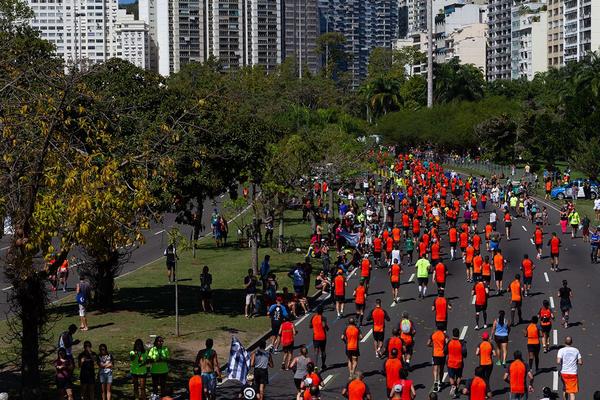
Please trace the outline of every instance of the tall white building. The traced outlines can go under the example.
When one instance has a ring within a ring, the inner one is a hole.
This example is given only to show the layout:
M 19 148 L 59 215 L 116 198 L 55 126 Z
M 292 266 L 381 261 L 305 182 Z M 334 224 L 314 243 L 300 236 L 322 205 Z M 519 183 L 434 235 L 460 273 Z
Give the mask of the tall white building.
M 511 49 L 511 11 L 513 0 L 489 0 L 488 9 L 488 30 L 487 63 L 487 77 L 488 81 L 493 81 L 499 79 L 511 79 L 511 59 L 510 55 Z
M 563 0 L 564 29 L 564 62 L 575 61 L 581 60 L 590 51 L 598 51 L 600 44 L 600 2 L 597 0 Z
M 511 78 L 516 79 L 525 78 L 529 80 L 533 79 L 536 73 L 546 71 L 547 69 L 547 13 L 545 4 L 531 1 L 512 7 L 511 58 Z
M 116 57 L 123 59 L 141 68 L 146 69 L 150 67 L 149 62 L 148 39 L 148 27 L 144 21 L 136 20 L 132 14 L 128 14 L 124 9 L 118 10 L 116 26 L 117 48 L 117 52 Z

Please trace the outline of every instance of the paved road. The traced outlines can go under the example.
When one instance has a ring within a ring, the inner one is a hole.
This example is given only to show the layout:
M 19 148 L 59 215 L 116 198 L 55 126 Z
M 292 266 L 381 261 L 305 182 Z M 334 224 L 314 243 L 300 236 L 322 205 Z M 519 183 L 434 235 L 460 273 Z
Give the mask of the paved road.
M 168 240 L 167 232 L 174 227 L 178 228 L 188 238 L 192 229 L 190 226 L 175 224 L 175 220 L 176 214 L 165 214 L 162 223 L 152 223 L 150 229 L 144 232 L 146 243 L 134 249 L 129 260 L 123 267 L 120 276 L 122 276 L 162 258 L 164 249 Z M 7 303 L 7 295 L 12 288 L 3 273 L 0 273 L 0 318 L 4 319 L 9 311 Z M 74 289 L 79 279 L 77 269 L 71 265 L 68 282 L 68 288 L 67 292 L 58 291 L 58 292 L 51 294 L 51 301 L 54 302 L 64 297 L 74 293 Z M 205 211 L 202 223 L 210 231 L 210 217 L 214 207 L 213 200 L 206 200 L 204 206 Z M 4 236 L 0 241 L 0 259 L 5 253 L 11 240 L 10 236 Z M 214 199 L 218 208 L 228 197 L 224 195 Z M 73 251 L 68 257 L 78 256 L 77 251 Z M 201 234 L 202 235 L 209 233 L 205 229 Z
M 535 376 L 535 394 L 529 398 L 540 399 L 542 387 L 548 386 L 556 390 L 561 387 L 556 370 L 556 354 L 566 335 L 573 335 L 575 347 L 579 347 L 585 362 L 580 371 L 580 393 L 578 398 L 590 399 L 594 391 L 600 388 L 600 368 L 594 357 L 600 355 L 600 299 L 594 285 L 600 283 L 600 267 L 590 265 L 588 247 L 581 239 L 571 240 L 570 235 L 565 235 L 561 252 L 561 272 L 551 272 L 549 266 L 548 249 L 544 248 L 544 259 L 535 262 L 537 268 L 534 273 L 532 296 L 524 298 L 523 314 L 526 319 L 538 312 L 544 299 L 548 299 L 558 308 L 557 292 L 563 279 L 567 279 L 574 293 L 571 327 L 567 330 L 560 325 L 560 311 L 555 308 L 556 318 L 550 343 L 555 346 L 548 354 L 540 354 L 540 373 Z M 434 319 L 431 307 L 435 294 L 431 282 L 427 298 L 421 301 L 417 300 L 417 285 L 410 279 L 415 271 L 413 267 L 405 267 L 400 290 L 401 302 L 393 308 L 388 276 L 385 270 L 373 270 L 367 309 L 373 308 L 376 298 L 380 298 L 392 320 L 386 327 L 386 338 L 390 336 L 392 327 L 398 327 L 402 311 L 409 311 L 417 330 L 415 349 L 410 377 L 416 385 L 418 399 L 425 399 L 432 387 L 431 350 L 425 346 L 429 336 L 434 330 Z M 449 332 L 456 326 L 467 343 L 468 353 L 464 370 L 465 377 L 472 377 L 476 365 L 475 348 L 479 344 L 482 331 L 475 331 L 474 308 L 471 295 L 471 284 L 466 284 L 462 260 L 450 261 L 447 252 L 443 257 L 450 273 L 446 293 L 453 306 L 449 314 Z M 352 303 L 347 304 L 344 318 L 336 320 L 334 306 L 326 300 L 325 314 L 329 322 L 327 370 L 321 372 L 326 384 L 322 394 L 324 399 L 342 399 L 341 392 L 347 381 L 348 376 L 344 346 L 340 339 L 349 317 L 353 316 L 354 307 Z M 505 270 L 505 288 L 518 271 L 523 254 L 527 254 L 535 261 L 535 249 L 530 239 L 535 226 L 522 219 L 513 221 L 513 236 L 508 243 L 504 237 L 500 245 L 509 264 Z M 366 374 L 365 380 L 376 400 L 386 398 L 384 376 L 379 374 L 384 362 L 375 357 L 370 325 L 360 328 L 365 336 L 360 345 L 361 355 L 358 368 Z M 280 370 L 281 355 L 277 354 L 267 394 L 268 399 L 291 399 L 295 391 L 292 373 Z M 500 309 L 504 309 L 510 317 L 509 294 L 498 296 L 492 290 L 488 308 L 488 319 L 493 321 Z M 523 324 L 511 330 L 509 348 L 509 361 L 514 350 L 521 350 L 526 358 L 526 339 L 521 331 L 527 326 Z M 502 381 L 503 368 L 495 365 L 491 381 L 495 399 L 508 399 L 507 385 Z M 299 332 L 295 344 L 307 344 L 313 358 L 312 339 L 308 316 L 295 322 Z M 239 386 L 226 381 L 220 389 L 222 398 L 234 398 Z M 553 230 L 559 231 L 557 211 L 551 210 L 551 226 L 546 228 L 545 242 Z M 349 279 L 347 298 L 358 283 L 358 277 L 354 275 Z M 480 218 L 480 231 L 482 231 L 490 209 L 488 204 L 488 209 Z M 439 398 L 447 397 L 449 388 L 446 384 Z M 443 244 L 448 252 L 447 234 Z M 499 230 L 503 231 L 503 226 L 499 222 Z

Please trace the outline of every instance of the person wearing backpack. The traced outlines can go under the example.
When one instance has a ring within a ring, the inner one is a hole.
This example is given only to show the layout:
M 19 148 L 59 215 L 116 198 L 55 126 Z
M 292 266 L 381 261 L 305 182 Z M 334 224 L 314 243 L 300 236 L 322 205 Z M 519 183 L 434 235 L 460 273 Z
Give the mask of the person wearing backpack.
M 414 342 L 414 338 L 416 331 L 412 322 L 409 318 L 409 314 L 405 311 L 402 316 L 402 319 L 400 323 L 400 337 L 405 347 L 404 358 L 404 362 L 406 367 L 410 367 L 410 363 L 413 352 Z
M 76 302 L 78 303 L 80 320 L 80 331 L 88 331 L 88 323 L 86 315 L 86 308 L 89 302 L 90 297 L 91 287 L 84 274 L 80 274 L 80 279 L 76 287 Z

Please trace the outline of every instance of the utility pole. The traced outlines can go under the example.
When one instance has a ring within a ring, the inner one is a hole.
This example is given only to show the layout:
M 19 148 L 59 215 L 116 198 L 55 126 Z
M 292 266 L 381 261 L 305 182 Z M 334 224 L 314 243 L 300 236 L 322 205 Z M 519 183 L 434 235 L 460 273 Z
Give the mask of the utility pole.
M 427 0 L 427 24 L 428 40 L 427 81 L 427 107 L 432 109 L 433 103 L 433 9 L 432 0 Z

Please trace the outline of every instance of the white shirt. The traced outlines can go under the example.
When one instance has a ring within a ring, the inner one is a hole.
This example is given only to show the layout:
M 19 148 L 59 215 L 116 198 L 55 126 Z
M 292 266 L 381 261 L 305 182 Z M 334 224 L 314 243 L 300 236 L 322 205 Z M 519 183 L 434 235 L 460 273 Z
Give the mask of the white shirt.
M 594 210 L 600 210 L 600 198 L 598 198 L 594 200 Z
M 491 212 L 489 217 L 490 223 L 493 223 L 497 221 L 497 214 L 495 212 Z
M 570 346 L 566 346 L 558 350 L 557 359 L 562 360 L 562 366 L 560 372 L 564 374 L 577 374 L 578 366 L 577 362 L 581 359 L 581 355 L 578 349 Z

